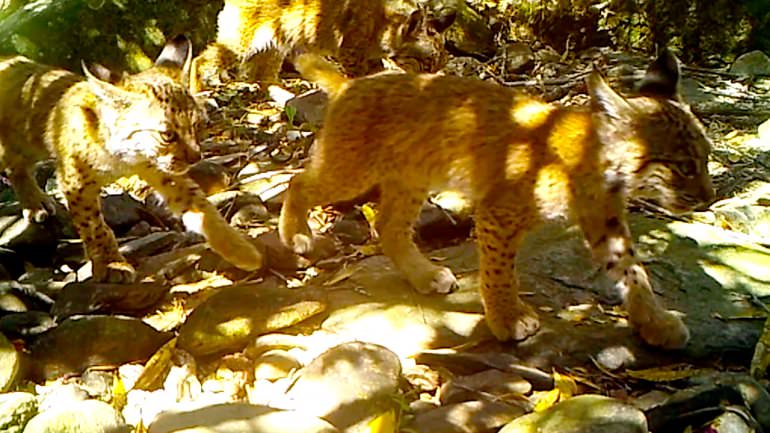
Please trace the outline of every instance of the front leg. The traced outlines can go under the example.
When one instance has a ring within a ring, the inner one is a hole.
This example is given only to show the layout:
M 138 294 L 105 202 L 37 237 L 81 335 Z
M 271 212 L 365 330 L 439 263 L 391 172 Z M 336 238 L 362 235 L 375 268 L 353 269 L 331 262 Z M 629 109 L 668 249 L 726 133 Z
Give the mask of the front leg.
M 97 282 L 120 283 L 129 283 L 135 279 L 135 270 L 119 252 L 118 245 L 113 232 L 105 222 L 100 207 L 100 186 L 93 176 L 93 170 L 88 166 L 75 161 L 64 162 L 60 163 L 63 168 L 58 176 L 62 191 L 67 201 L 74 225 L 84 243 L 87 257 L 91 260 L 93 280 Z
M 263 264 L 263 257 L 252 242 L 234 228 L 224 219 L 216 208 L 207 198 L 194 181 L 184 176 L 176 176 L 163 173 L 152 166 L 147 166 L 141 174 L 166 200 L 168 205 L 175 214 L 184 214 L 182 218 L 187 228 L 199 232 L 205 236 L 211 248 L 232 264 L 244 270 L 251 271 L 261 268 Z
M 516 209 L 508 207 L 492 207 L 496 205 L 482 202 L 478 207 L 475 217 L 476 231 L 480 253 L 480 292 L 484 307 L 487 324 L 496 338 L 502 341 L 511 340 L 522 340 L 536 333 L 541 325 L 534 309 L 520 299 L 518 282 L 514 267 L 517 250 L 527 230 L 535 221 L 527 217 L 526 209 Z
M 607 207 L 603 216 L 587 214 L 588 208 L 596 211 L 597 207 L 584 207 L 585 214 L 581 216 L 581 226 L 592 251 L 595 260 L 601 264 L 611 278 L 615 281 L 624 301 L 624 306 L 628 312 L 630 324 L 640 335 L 645 342 L 653 346 L 669 349 L 677 349 L 686 346 L 689 339 L 689 330 L 680 318 L 663 307 L 653 293 L 647 272 L 637 260 L 632 245 L 631 236 L 625 218 L 623 206 L 619 204 Z

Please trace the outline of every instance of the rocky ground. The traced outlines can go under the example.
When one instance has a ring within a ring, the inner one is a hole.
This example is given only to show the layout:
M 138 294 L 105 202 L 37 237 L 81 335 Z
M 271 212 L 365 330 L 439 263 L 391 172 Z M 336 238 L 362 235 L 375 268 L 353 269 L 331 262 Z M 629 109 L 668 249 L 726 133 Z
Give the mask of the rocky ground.
M 770 341 L 757 345 L 767 316 L 770 287 L 768 224 L 770 118 L 770 60 L 755 56 L 724 70 L 684 69 L 683 91 L 716 142 L 710 169 L 721 198 L 707 210 L 676 220 L 634 202 L 631 221 L 638 248 L 664 303 L 683 314 L 694 338 L 685 350 L 667 353 L 644 346 L 629 330 L 624 312 L 614 305 L 605 276 L 592 264 L 575 228 L 546 225 L 529 238 L 519 257 L 519 273 L 526 300 L 538 308 L 543 327 L 537 335 L 517 344 L 496 342 L 486 328 L 477 291 L 477 260 L 468 205 L 451 193 L 441 193 L 426 204 L 417 227 L 421 245 L 431 258 L 448 266 L 459 276 L 460 290 L 445 296 L 423 296 L 412 290 L 373 243 L 367 219 L 377 208 L 367 200 L 316 210 L 310 218 L 329 243 L 318 257 L 299 259 L 281 247 L 274 230 L 286 181 L 302 167 L 322 114 L 324 98 L 299 79 L 287 78 L 284 90 L 266 94 L 254 86 L 238 82 L 204 96 L 211 117 L 204 161 L 192 171 L 230 221 L 252 235 L 268 252 L 268 270 L 252 274 L 236 270 L 208 249 L 199 237 L 181 231 L 181 225 L 141 183 L 127 180 L 108 188 L 104 213 L 122 240 L 122 248 L 146 279 L 134 285 L 93 284 L 85 281 L 90 272 L 64 212 L 43 226 L 25 223 L 6 188 L 0 228 L 0 392 L 0 430 L 11 432 L 436 432 L 757 432 L 770 429 L 770 396 L 766 379 Z M 446 71 L 476 76 L 543 95 L 547 100 L 565 104 L 585 104 L 583 80 L 592 62 L 601 66 L 616 87 L 627 90 L 642 74 L 646 59 L 600 49 L 564 59 L 548 48 L 531 51 L 512 45 L 488 63 L 455 57 Z M 56 195 L 55 182 L 49 179 L 49 191 Z

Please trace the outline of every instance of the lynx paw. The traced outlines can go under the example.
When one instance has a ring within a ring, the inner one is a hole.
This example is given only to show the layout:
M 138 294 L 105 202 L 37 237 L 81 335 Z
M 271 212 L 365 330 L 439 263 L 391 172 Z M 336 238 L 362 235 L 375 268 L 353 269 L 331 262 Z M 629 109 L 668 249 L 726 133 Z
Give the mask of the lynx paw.
M 55 204 L 54 200 L 46 195 L 43 195 L 36 200 L 35 203 L 25 203 L 25 207 L 22 212 L 25 219 L 30 222 L 41 223 L 44 221 L 50 216 L 55 214 Z
M 125 283 L 132 283 L 135 279 L 135 270 L 132 265 L 124 261 L 113 261 L 108 263 L 100 265 L 94 262 L 93 265 L 93 278 L 96 282 L 122 284 Z
M 681 319 L 676 315 L 669 311 L 662 310 L 652 315 L 646 316 L 648 320 L 641 322 L 630 319 L 633 326 L 645 342 L 649 345 L 666 349 L 680 349 L 686 346 L 689 340 L 689 333 L 688 329 Z
M 515 307 L 506 306 L 502 306 L 502 311 L 488 307 L 485 314 L 488 326 L 496 338 L 501 341 L 506 341 L 510 340 L 519 341 L 523 340 L 530 336 L 534 335 L 539 329 L 540 325 L 538 317 L 535 311 L 528 305 L 520 301 Z
M 435 266 L 426 272 L 422 273 L 419 277 L 413 279 L 412 283 L 418 291 L 423 294 L 437 293 L 444 294 L 448 293 L 456 289 L 458 285 L 456 278 L 450 269 L 445 267 L 439 267 Z

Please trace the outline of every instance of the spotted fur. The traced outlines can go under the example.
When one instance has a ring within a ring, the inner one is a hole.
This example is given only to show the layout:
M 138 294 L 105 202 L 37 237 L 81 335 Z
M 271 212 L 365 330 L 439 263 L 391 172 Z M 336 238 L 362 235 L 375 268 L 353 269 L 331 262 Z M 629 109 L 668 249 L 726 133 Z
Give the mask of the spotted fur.
M 0 58 L 0 167 L 7 169 L 12 184 L 28 219 L 40 222 L 55 210 L 52 200 L 38 186 L 32 176 L 31 169 L 36 161 L 52 156 L 56 156 L 59 185 L 67 201 L 74 225 L 84 242 L 87 255 L 92 260 L 94 280 L 124 283 L 134 278 L 134 270 L 119 252 L 116 239 L 102 217 L 99 197 L 101 186 L 121 176 L 137 174 L 158 190 L 166 199 L 172 210 L 178 213 L 186 212 L 199 220 L 200 229 L 215 249 L 236 265 L 247 270 L 260 267 L 261 257 L 252 244 L 231 228 L 192 180 L 185 175 L 188 164 L 201 158 L 196 133 L 203 114 L 185 85 L 188 79 L 192 47 L 186 38 L 178 37 L 169 41 L 152 68 L 112 83 L 100 80 L 85 70 L 86 78 L 18 56 Z
M 413 223 L 428 192 L 449 185 L 463 188 L 476 204 L 475 226 L 480 252 L 480 289 L 489 328 L 499 340 L 520 340 L 535 333 L 540 325 L 535 311 L 518 297 L 519 287 L 514 271 L 515 256 L 525 234 L 544 220 L 569 217 L 577 220 L 597 262 L 601 263 L 621 289 L 631 323 L 648 344 L 668 348 L 684 347 L 690 334 L 680 318 L 663 308 L 652 292 L 647 273 L 634 254 L 625 208 L 629 196 L 642 196 L 658 200 L 662 206 L 674 212 L 684 212 L 713 199 L 714 193 L 706 165 L 711 144 L 698 120 L 676 94 L 679 71 L 676 58 L 667 51 L 649 67 L 640 96 L 626 99 L 613 91 L 597 71 L 587 81 L 592 103 L 589 111 L 546 104 L 497 85 L 473 79 L 439 75 L 381 74 L 348 81 L 318 56 L 303 55 L 296 64 L 305 77 L 320 83 L 332 96 L 309 165 L 291 180 L 278 225 L 282 241 L 302 254 L 314 246 L 305 216 L 312 206 L 350 199 L 378 185 L 381 195 L 377 227 L 384 252 L 419 292 L 449 292 L 457 282 L 450 269 L 433 264 L 419 252 L 411 237 Z
M 322 55 L 332 56 L 350 76 L 362 76 L 382 69 L 382 58 L 388 58 L 404 70 L 415 72 L 434 72 L 443 67 L 448 58 L 442 33 L 454 20 L 454 12 L 446 12 L 435 18 L 414 0 L 364 0 L 350 1 L 328 0 L 227 0 L 218 17 L 217 41 L 208 46 L 194 62 L 193 87 L 198 90 L 235 78 L 250 81 L 275 83 L 284 58 L 294 52 L 310 51 Z

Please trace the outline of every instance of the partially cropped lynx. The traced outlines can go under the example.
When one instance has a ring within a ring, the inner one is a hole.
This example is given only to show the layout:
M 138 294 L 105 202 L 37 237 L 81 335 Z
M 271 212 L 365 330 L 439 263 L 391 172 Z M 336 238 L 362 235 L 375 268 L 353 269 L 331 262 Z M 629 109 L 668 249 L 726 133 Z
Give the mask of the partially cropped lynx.
M 649 67 L 638 97 L 626 99 L 616 94 L 596 71 L 587 80 L 592 109 L 584 111 L 546 104 L 496 85 L 473 79 L 437 75 L 381 74 L 348 81 L 318 56 L 303 55 L 296 64 L 305 77 L 317 82 L 332 95 L 309 165 L 292 179 L 281 213 L 279 229 L 282 241 L 301 253 L 312 248 L 312 236 L 306 221 L 308 209 L 315 205 L 350 199 L 377 185 L 381 190 L 381 201 L 377 224 L 384 252 L 419 292 L 449 292 L 457 282 L 449 269 L 432 264 L 419 251 L 411 238 L 411 227 L 429 190 L 449 185 L 463 187 L 476 202 L 475 224 L 480 250 L 480 289 L 489 327 L 499 340 L 521 340 L 536 332 L 540 325 L 535 311 L 521 300 L 513 262 L 523 236 L 541 221 L 566 216 L 576 217 L 594 257 L 619 284 L 630 322 L 648 344 L 674 349 L 685 345 L 690 334 L 681 319 L 663 308 L 652 292 L 647 273 L 635 257 L 624 208 L 628 195 L 652 198 L 673 212 L 684 212 L 713 199 L 714 193 L 706 164 L 711 145 L 699 121 L 677 95 L 679 68 L 676 58 L 666 51 Z
M 74 224 L 85 244 L 87 255 L 92 260 L 94 280 L 124 283 L 134 278 L 134 271 L 119 252 L 115 237 L 103 220 L 99 202 L 100 186 L 120 176 L 138 174 L 159 191 L 176 213 L 187 212 L 183 220 L 197 225 L 215 250 L 238 267 L 251 270 L 261 267 L 262 257 L 252 244 L 228 224 L 191 179 L 185 175 L 188 164 L 201 158 L 195 130 L 203 114 L 185 85 L 191 57 L 191 44 L 185 37 L 178 37 L 169 41 L 151 69 L 125 78 L 114 85 L 94 77 L 86 70 L 86 78 L 58 69 L 36 63 L 22 56 L 0 57 L 0 167 L 5 168 L 28 218 L 41 222 L 54 210 L 51 199 L 36 184 L 31 174 L 33 162 L 52 156 L 57 157 L 57 173 L 60 187 L 68 203 Z
M 443 67 L 448 58 L 442 33 L 454 20 L 454 12 L 446 11 L 435 17 L 414 0 L 227 0 L 218 16 L 218 29 L 216 42 L 211 44 L 194 60 L 193 75 L 193 89 L 198 90 L 223 81 L 223 77 L 232 76 L 248 81 L 276 83 L 283 59 L 290 53 L 307 51 L 334 57 L 350 75 L 359 76 L 379 70 L 382 66 L 382 58 L 389 58 L 405 70 L 416 72 L 434 72 Z

